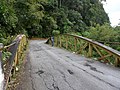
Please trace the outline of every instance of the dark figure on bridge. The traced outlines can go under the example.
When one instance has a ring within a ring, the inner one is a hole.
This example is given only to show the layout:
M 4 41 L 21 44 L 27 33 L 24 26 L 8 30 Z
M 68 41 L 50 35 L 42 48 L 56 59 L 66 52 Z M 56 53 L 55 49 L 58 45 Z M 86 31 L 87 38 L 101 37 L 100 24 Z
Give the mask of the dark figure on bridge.
M 54 37 L 52 36 L 51 38 L 52 46 L 54 46 Z

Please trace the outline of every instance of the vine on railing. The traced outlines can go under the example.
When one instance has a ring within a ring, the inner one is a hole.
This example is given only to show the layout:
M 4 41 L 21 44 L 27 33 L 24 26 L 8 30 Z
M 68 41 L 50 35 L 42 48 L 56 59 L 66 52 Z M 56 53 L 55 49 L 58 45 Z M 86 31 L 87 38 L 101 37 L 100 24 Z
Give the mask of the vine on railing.
M 120 66 L 120 52 L 109 47 L 97 42 L 87 38 L 81 36 L 66 34 L 62 34 L 64 35 L 60 35 L 54 36 L 54 45 L 57 46 L 68 49 L 68 50 L 76 52 L 78 54 L 83 54 L 85 56 L 90 58 L 91 57 L 96 58 L 96 59 L 101 61 L 102 62 L 111 64 L 116 66 Z M 47 42 L 47 43 L 51 44 L 52 43 L 50 39 L 50 37 Z
M 19 63 L 20 60 L 23 59 L 23 52 L 25 51 L 27 43 L 27 40 L 25 35 L 18 35 L 15 39 L 10 45 L 6 46 L 5 46 L 2 48 L 0 48 L 0 51 L 4 52 L 2 51 L 4 50 L 10 53 L 11 55 L 5 59 L 8 59 L 4 61 L 4 63 L 3 67 L 5 79 L 4 82 L 4 89 L 6 90 L 9 80 L 10 82 L 11 76 L 12 74 L 12 76 L 15 75 L 16 71 L 16 68 Z M 1 59 L 2 61 L 2 57 L 0 57 Z

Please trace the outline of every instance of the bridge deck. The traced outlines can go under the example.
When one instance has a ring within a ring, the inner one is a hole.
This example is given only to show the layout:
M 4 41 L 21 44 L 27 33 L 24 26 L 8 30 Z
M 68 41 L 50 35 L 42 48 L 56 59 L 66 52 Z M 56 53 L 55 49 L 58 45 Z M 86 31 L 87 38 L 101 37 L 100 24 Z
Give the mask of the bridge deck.
M 120 69 L 107 65 L 104 64 L 97 61 L 94 61 L 90 59 L 83 57 L 79 55 L 75 55 L 75 54 L 62 49 L 57 48 L 44 44 L 45 41 L 31 40 L 33 41 L 30 41 L 28 60 L 28 62 L 26 66 L 26 76 L 23 77 L 23 81 L 20 86 L 21 90 L 120 90 Z

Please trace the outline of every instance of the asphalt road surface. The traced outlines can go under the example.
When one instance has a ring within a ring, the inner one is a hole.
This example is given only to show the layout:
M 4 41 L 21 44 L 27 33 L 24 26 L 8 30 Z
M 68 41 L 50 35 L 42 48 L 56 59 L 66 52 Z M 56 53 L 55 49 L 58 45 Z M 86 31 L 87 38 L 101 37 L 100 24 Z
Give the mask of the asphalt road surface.
M 68 51 L 63 49 L 60 49 L 56 47 L 52 47 L 49 45 L 44 44 L 45 42 L 46 41 L 35 40 L 31 40 L 30 43 L 29 49 L 29 53 L 27 61 L 26 69 L 24 79 L 21 85 L 21 89 L 19 90 L 120 90 L 120 68 L 116 68 L 112 66 L 104 64 L 94 60 L 92 60 Z

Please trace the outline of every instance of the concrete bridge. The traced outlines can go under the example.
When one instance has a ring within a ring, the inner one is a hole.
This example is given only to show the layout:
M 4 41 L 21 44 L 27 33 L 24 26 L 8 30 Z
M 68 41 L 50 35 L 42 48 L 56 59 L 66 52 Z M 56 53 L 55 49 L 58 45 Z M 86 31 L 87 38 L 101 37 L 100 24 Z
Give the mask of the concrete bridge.
M 44 39 L 43 41 L 37 40 L 31 40 L 30 43 L 29 47 L 29 51 L 27 59 L 26 70 L 25 68 L 25 73 L 23 76 L 23 80 L 19 87 L 16 89 L 21 90 L 120 90 L 120 69 L 112 66 L 111 65 L 107 65 L 98 61 L 93 60 L 76 54 L 72 52 L 70 52 L 66 50 L 55 47 L 51 47 L 50 45 L 46 45 Z
M 68 35 L 61 36 L 58 36 L 54 37 L 54 46 L 58 46 L 56 47 L 52 47 L 51 45 L 45 44 L 47 40 L 30 40 L 29 43 L 28 53 L 26 57 L 26 63 L 24 73 L 21 77 L 22 77 L 19 87 L 18 85 L 14 90 L 120 90 L 120 68 L 114 66 L 119 66 L 120 64 L 120 52 L 113 49 L 104 45 L 86 38 L 78 36 Z M 15 40 L 14 44 L 4 47 L 9 49 L 13 54 L 11 59 L 10 59 L 12 63 L 9 62 L 9 74 L 13 69 L 12 73 L 15 74 L 16 69 L 15 68 L 19 62 L 20 58 L 21 57 L 24 50 L 26 44 L 26 40 L 24 35 L 21 35 L 16 38 L 18 41 L 17 43 Z M 10 75 L 5 73 L 5 76 L 8 75 L 8 77 L 6 80 L 8 84 L 10 76 Z M 47 43 L 51 44 L 51 40 L 49 39 L 48 38 Z M 4 87 L 8 87 L 6 83 Z M 71 51 L 69 51 L 65 49 L 69 49 Z M 24 37 L 23 39 L 21 38 Z M 9 47 L 12 46 L 11 48 Z

